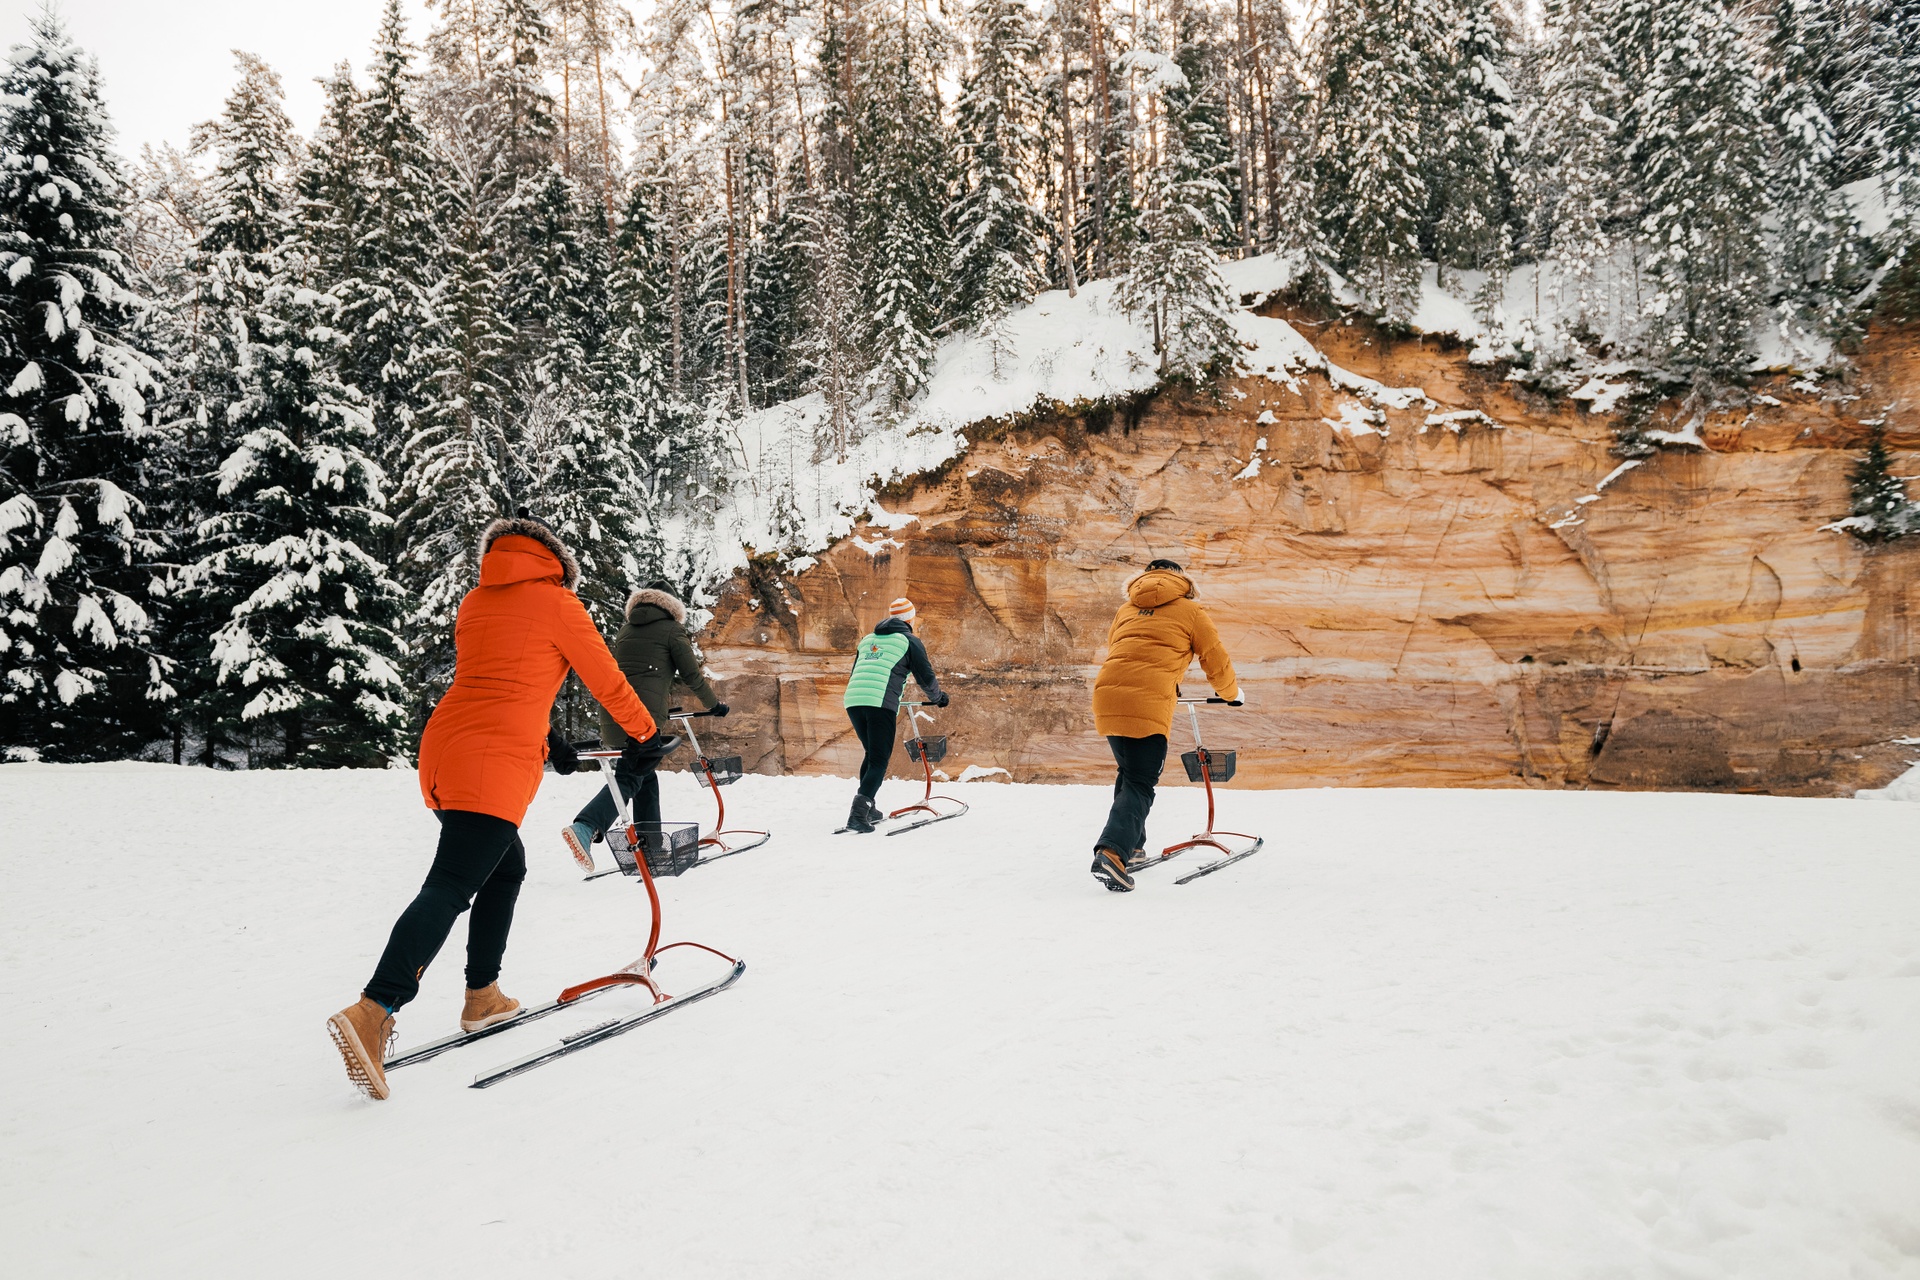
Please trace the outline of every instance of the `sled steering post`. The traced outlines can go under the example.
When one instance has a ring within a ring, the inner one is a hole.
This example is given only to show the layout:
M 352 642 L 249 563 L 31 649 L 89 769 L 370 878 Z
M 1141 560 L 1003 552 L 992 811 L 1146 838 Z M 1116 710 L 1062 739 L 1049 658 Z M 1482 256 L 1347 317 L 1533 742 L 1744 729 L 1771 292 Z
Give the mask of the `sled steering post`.
M 1207 819 L 1205 829 L 1188 840 L 1169 846 L 1156 858 L 1146 860 L 1142 865 L 1149 866 L 1193 848 L 1208 847 L 1218 850 L 1225 856 L 1177 880 L 1176 884 L 1184 884 L 1251 855 L 1263 846 L 1264 838 L 1256 835 L 1215 830 L 1216 803 L 1213 788 L 1216 770 L 1222 783 L 1229 780 L 1237 767 L 1236 752 L 1209 751 L 1204 747 L 1197 711 L 1199 704 L 1231 705 L 1228 700 L 1217 697 L 1195 698 L 1180 697 L 1177 702 L 1188 709 L 1196 750 L 1181 756 L 1190 779 L 1203 782 L 1207 799 Z M 1238 847 L 1226 843 L 1222 838 L 1250 842 Z
M 702 850 L 712 847 L 714 852 L 702 858 L 703 862 L 747 851 L 765 844 L 770 838 L 770 833 L 762 830 L 725 829 L 725 806 L 720 787 L 738 780 L 742 776 L 740 757 L 710 758 L 703 752 L 691 723 L 691 719 L 712 716 L 712 711 L 686 712 L 679 708 L 670 708 L 668 714 L 685 731 L 705 783 L 715 797 L 718 810 L 713 831 L 697 843 Z
M 956 798 L 934 794 L 932 764 L 946 755 L 947 743 L 945 736 L 925 737 L 920 733 L 919 722 L 924 720 L 930 727 L 933 723 L 932 716 L 923 709 L 928 705 L 925 701 L 903 702 L 899 706 L 909 711 L 911 734 L 907 741 L 908 756 L 922 763 L 926 781 L 926 790 L 922 800 L 891 812 L 886 816 L 891 820 L 915 813 L 924 815 L 920 820 L 888 831 L 887 835 L 892 836 L 935 822 L 959 817 L 968 812 L 969 806 Z M 938 808 L 939 803 L 954 807 L 946 810 Z
M 729 982 L 745 969 L 744 962 L 704 944 L 682 941 L 661 945 L 662 906 L 638 826 L 633 820 L 630 805 L 614 776 L 613 767 L 621 751 L 581 751 L 582 759 L 598 759 L 608 788 L 619 809 L 619 821 L 625 828 L 629 848 L 633 850 L 636 871 L 646 888 L 651 909 L 651 927 L 645 951 L 639 959 L 612 973 L 566 988 L 558 997 L 559 1004 L 569 1004 L 592 992 L 610 987 L 628 985 L 643 986 L 649 991 L 656 1006 L 676 999 L 661 990 L 652 977 L 652 968 L 657 955 L 676 948 L 687 947 L 711 953 L 735 966 Z M 692 998 L 692 993 L 679 999 Z

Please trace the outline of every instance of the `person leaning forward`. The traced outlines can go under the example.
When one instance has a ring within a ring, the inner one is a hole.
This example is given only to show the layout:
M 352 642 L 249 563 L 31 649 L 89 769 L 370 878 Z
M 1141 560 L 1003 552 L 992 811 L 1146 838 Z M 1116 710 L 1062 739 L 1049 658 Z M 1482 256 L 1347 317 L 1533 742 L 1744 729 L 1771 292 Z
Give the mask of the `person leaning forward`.
M 715 717 L 725 717 L 731 708 L 719 700 L 702 668 L 685 625 L 686 607 L 664 580 L 656 580 L 631 594 L 625 608 L 625 620 L 612 645 L 613 655 L 632 688 L 657 723 L 666 723 L 675 683 L 685 686 Z M 617 805 L 604 786 L 562 832 L 563 840 L 583 871 L 595 869 L 590 845 L 602 838 L 617 814 Z M 625 796 L 634 802 L 634 820 L 640 824 L 660 823 L 659 781 L 656 769 L 637 776 L 617 764 L 615 774 Z M 616 718 L 603 706 L 599 714 L 601 741 L 610 750 L 624 749 L 628 738 Z
M 479 582 L 459 605 L 454 634 L 456 661 L 453 683 L 432 712 L 419 745 L 418 776 L 423 799 L 441 824 L 435 856 L 421 888 L 398 920 L 359 1001 L 329 1018 L 328 1030 L 352 1083 L 375 1099 L 389 1096 L 383 1061 L 397 1010 L 417 996 L 420 980 L 462 913 L 468 912 L 466 990 L 460 1025 L 463 1031 L 480 1030 L 514 1016 L 521 1006 L 498 987 L 500 969 L 526 865 L 518 828 L 540 785 L 554 736 L 548 724 L 552 705 L 570 667 L 634 738 L 626 753 L 643 766 L 672 750 L 678 739 L 660 734 L 650 713 L 628 685 L 576 593 L 580 566 L 549 525 L 526 515 L 493 521 L 481 534 Z
M 1097 731 L 1106 737 L 1117 767 L 1113 804 L 1097 843 L 1091 872 L 1113 891 L 1130 891 L 1134 884 L 1128 865 L 1144 851 L 1146 821 L 1167 753 L 1171 724 L 1177 705 L 1179 682 L 1196 656 L 1217 697 L 1238 703 L 1242 699 L 1232 662 L 1207 611 L 1196 603 L 1196 587 L 1176 562 L 1158 558 L 1125 587 L 1126 600 L 1109 629 L 1108 654 L 1095 680 L 1092 702 Z

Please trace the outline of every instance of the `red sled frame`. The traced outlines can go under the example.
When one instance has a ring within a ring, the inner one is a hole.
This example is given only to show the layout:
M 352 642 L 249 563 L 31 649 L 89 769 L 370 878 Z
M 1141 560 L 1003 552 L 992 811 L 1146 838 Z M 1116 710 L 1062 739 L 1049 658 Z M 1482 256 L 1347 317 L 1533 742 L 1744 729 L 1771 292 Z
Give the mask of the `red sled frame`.
M 636 855 L 634 861 L 649 898 L 651 915 L 650 934 L 643 955 L 629 965 L 610 973 L 567 988 L 557 997 L 560 1004 L 569 1004 L 590 993 L 616 986 L 643 986 L 652 994 L 655 1006 L 695 997 L 698 993 L 690 993 L 676 998 L 663 992 L 651 977 L 656 956 L 675 948 L 688 947 L 710 953 L 734 966 L 734 972 L 718 986 L 727 985 L 744 970 L 744 962 L 703 943 L 680 941 L 661 945 L 662 909 L 659 894 L 627 802 L 613 776 L 613 764 L 622 754 L 616 751 L 589 751 L 580 753 L 581 757 L 599 760 L 609 790 L 619 808 L 619 820 L 627 827 L 627 838 Z
M 689 713 L 674 707 L 668 716 L 682 726 L 694 751 L 697 764 L 705 776 L 707 786 L 714 794 L 718 810 L 713 831 L 699 841 L 699 849 L 713 848 L 717 851 L 701 861 L 709 861 L 757 848 L 769 841 L 769 831 L 743 829 L 725 830 L 725 804 L 720 789 L 722 784 L 715 778 L 711 759 L 703 752 L 690 720 L 700 716 L 711 716 L 711 712 Z M 747 837 L 742 843 L 731 843 L 727 837 Z
M 1188 708 L 1207 799 L 1207 820 L 1205 829 L 1190 839 L 1167 847 L 1158 857 L 1143 864 L 1149 866 L 1196 847 L 1211 847 L 1226 855 L 1221 861 L 1207 866 L 1177 883 L 1183 883 L 1233 861 L 1237 861 L 1259 850 L 1264 845 L 1264 836 L 1215 830 L 1216 803 L 1212 785 L 1210 759 L 1204 746 L 1197 714 L 1197 706 L 1210 703 L 1223 704 L 1225 699 L 1209 697 L 1205 698 L 1178 698 L 1178 704 Z M 1220 837 L 1252 842 L 1244 847 L 1235 848 L 1223 842 Z
M 911 734 L 908 740 L 910 754 L 918 754 L 925 773 L 926 790 L 922 800 L 891 812 L 886 816 L 890 821 L 910 814 L 919 813 L 927 815 L 919 821 L 888 831 L 889 836 L 903 833 L 934 822 L 960 817 L 969 811 L 969 806 L 956 798 L 933 793 L 932 763 L 919 730 L 919 721 L 924 720 L 930 727 L 934 720 L 924 709 L 928 704 L 924 702 L 902 702 L 900 706 L 909 711 Z M 944 811 L 935 806 L 937 802 L 958 807 L 950 811 Z M 918 750 L 913 747 L 914 742 L 923 744 Z

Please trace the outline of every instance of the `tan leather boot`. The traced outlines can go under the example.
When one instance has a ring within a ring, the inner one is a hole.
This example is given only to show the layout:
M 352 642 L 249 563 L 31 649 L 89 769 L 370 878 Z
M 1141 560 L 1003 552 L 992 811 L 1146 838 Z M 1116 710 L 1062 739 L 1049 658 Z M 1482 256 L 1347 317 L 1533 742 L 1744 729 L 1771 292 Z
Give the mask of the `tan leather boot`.
M 327 1023 L 330 1036 L 341 1055 L 351 1082 L 372 1099 L 385 1100 L 391 1093 L 383 1069 L 384 1058 L 394 1027 L 394 1017 L 379 1003 L 364 995 L 356 1004 L 332 1016 Z
M 503 1022 L 516 1015 L 522 1009 L 519 1002 L 501 992 L 497 981 L 482 989 L 467 989 L 460 1026 L 463 1031 L 472 1032 Z

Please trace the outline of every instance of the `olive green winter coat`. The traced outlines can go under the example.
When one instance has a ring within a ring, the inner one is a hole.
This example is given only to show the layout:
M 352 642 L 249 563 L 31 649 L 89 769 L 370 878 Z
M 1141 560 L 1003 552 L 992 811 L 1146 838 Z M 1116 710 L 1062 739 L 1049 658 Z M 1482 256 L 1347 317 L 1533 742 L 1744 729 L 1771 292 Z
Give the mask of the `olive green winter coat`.
M 626 621 L 611 646 L 616 661 L 632 687 L 664 732 L 671 729 L 666 715 L 676 681 L 687 688 L 709 710 L 719 701 L 703 672 L 684 625 L 685 605 L 669 593 L 652 589 L 633 591 L 625 608 Z M 603 707 L 599 714 L 602 742 L 610 749 L 622 749 L 629 739 Z

